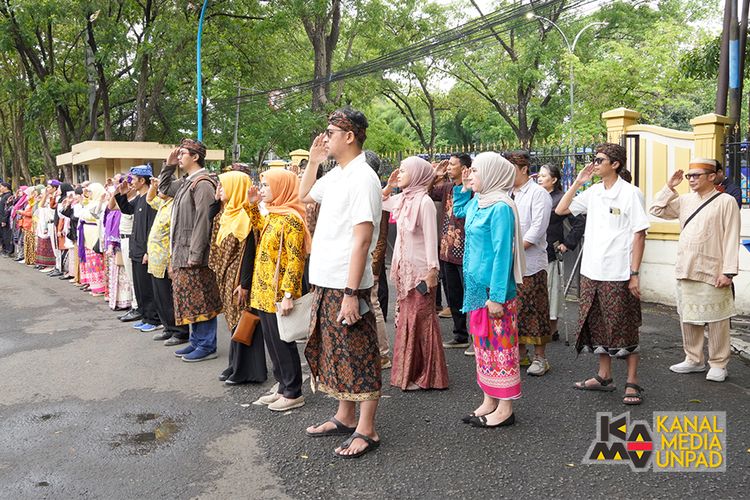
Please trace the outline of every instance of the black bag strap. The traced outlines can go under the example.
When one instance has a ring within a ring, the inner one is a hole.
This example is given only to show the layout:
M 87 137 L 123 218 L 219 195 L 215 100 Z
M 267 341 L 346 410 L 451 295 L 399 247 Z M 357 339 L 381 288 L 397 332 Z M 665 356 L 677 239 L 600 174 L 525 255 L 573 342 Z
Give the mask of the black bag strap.
M 722 192 L 718 192 L 713 196 L 696 209 L 688 218 L 683 225 L 683 230 L 691 220 L 704 208 L 723 193 Z

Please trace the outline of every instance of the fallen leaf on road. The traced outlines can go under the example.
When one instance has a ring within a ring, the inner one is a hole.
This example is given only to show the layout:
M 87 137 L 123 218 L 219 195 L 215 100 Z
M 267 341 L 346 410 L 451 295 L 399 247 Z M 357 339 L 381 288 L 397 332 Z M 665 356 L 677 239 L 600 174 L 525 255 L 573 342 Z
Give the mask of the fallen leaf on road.
M 247 408 L 251 405 L 246 403 L 244 404 L 240 404 L 240 406 L 244 408 Z
M 690 402 L 688 403 L 702 403 L 702 401 L 697 399 L 693 399 L 688 401 Z
M 308 455 L 304 454 L 299 457 L 303 459 L 307 459 L 309 458 Z
M 575 467 L 575 464 L 571 463 L 566 464 L 567 467 Z

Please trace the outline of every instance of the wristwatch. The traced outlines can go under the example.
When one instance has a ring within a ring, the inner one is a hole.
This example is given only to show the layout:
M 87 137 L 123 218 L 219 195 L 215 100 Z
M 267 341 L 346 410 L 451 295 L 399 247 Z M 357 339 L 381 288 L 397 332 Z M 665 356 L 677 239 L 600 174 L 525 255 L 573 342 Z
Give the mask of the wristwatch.
M 633 276 L 639 276 L 639 271 L 635 271 L 631 270 L 630 273 L 631 278 Z
M 289 292 L 284 292 L 284 298 L 287 299 L 292 299 L 292 294 Z
M 735 276 L 737 275 L 729 273 L 724 273 L 724 276 L 731 280 Z
M 347 287 L 344 290 L 344 295 L 349 296 L 354 296 L 356 291 L 354 289 Z

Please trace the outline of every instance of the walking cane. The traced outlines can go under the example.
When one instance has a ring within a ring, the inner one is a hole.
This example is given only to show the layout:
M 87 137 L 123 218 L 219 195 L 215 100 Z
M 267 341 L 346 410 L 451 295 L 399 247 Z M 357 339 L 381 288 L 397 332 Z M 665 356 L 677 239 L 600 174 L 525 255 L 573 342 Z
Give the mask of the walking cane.
M 564 310 L 566 317 L 567 315 L 567 294 L 580 265 L 583 252 L 583 239 L 582 237 L 578 245 L 579 251 L 574 267 L 571 272 L 570 276 L 566 285 L 563 292 Z M 569 335 L 567 321 L 565 323 L 565 345 L 569 347 Z

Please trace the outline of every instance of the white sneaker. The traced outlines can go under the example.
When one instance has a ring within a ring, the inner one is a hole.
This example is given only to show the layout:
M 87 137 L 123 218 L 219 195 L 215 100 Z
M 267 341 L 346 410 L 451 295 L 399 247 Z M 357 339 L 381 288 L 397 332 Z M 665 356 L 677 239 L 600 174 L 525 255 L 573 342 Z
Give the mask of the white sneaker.
M 281 394 L 274 392 L 275 393 L 267 394 L 265 395 L 260 397 L 256 402 L 263 405 L 269 405 L 275 402 L 281 398 Z
M 684 374 L 696 372 L 703 372 L 707 370 L 705 364 L 697 363 L 692 362 L 688 360 L 683 361 L 683 362 L 673 365 L 669 368 L 672 372 Z
M 280 412 L 289 410 L 301 407 L 305 405 L 305 401 L 303 395 L 297 398 L 291 399 L 285 397 L 281 397 L 276 401 L 268 405 L 269 410 L 274 411 Z
M 541 376 L 545 374 L 550 368 L 549 364 L 546 359 L 538 356 L 534 358 L 531 364 L 527 370 L 527 374 L 533 376 Z
M 713 368 L 712 366 L 709 370 L 705 379 L 709 381 L 719 382 L 723 382 L 726 378 L 728 374 L 727 369 L 721 368 Z
M 475 356 L 475 354 L 474 345 L 471 339 L 468 341 L 471 342 L 468 348 L 464 351 L 464 355 L 469 356 Z

